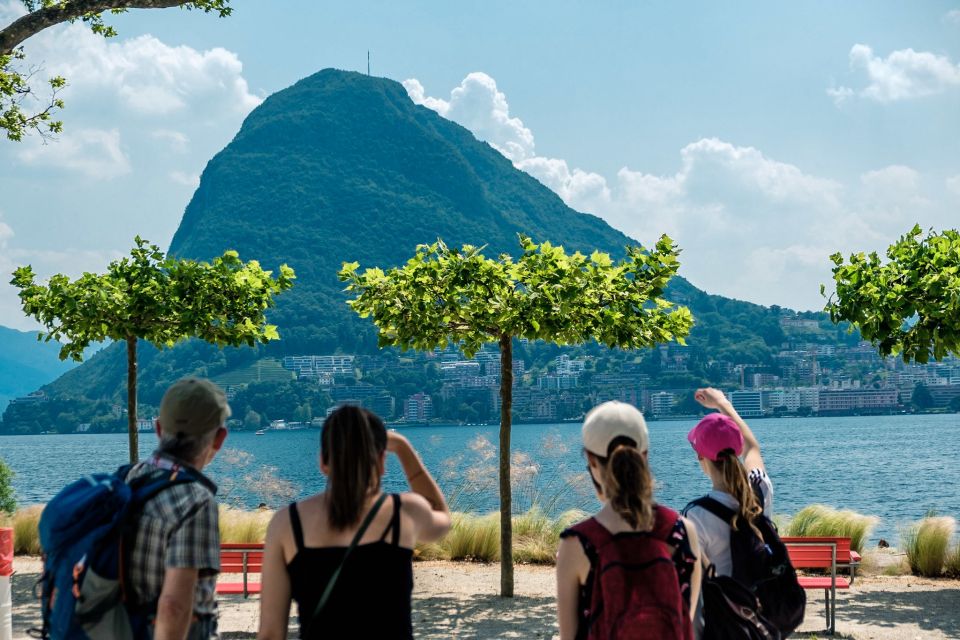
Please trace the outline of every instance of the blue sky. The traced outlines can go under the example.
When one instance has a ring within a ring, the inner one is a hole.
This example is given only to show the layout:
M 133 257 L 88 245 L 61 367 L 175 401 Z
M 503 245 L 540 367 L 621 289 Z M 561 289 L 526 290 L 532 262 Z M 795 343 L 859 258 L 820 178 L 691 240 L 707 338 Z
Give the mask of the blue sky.
M 235 15 L 227 20 L 176 10 L 136 12 L 113 20 L 122 35 L 106 44 L 75 26 L 50 31 L 27 42 L 27 53 L 70 79 L 64 134 L 57 143 L 0 144 L 0 268 L 30 262 L 42 274 L 98 269 L 128 248 L 137 232 L 166 247 L 206 161 L 232 138 L 245 116 L 262 98 L 324 67 L 364 70 L 371 50 L 373 73 L 406 82 L 414 98 L 474 131 L 577 208 L 597 214 L 644 243 L 667 231 L 684 247 L 682 273 L 708 292 L 803 309 L 823 306 L 817 288 L 829 278 L 829 252 L 880 249 L 917 222 L 929 228 L 957 227 L 960 197 L 960 2 L 651 3 L 623 2 L 332 2 L 235 0 Z M 0 286 L 0 324 L 26 328 L 10 286 Z M 16 11 L 13 0 L 0 0 L 0 24 Z

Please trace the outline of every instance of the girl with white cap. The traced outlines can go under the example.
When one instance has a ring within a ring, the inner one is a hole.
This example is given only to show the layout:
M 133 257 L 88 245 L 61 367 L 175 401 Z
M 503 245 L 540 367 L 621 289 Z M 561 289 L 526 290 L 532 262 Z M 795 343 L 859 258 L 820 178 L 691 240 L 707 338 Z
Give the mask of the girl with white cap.
M 692 638 L 692 615 L 700 589 L 699 545 L 694 527 L 674 511 L 655 503 L 653 496 L 653 479 L 648 462 L 649 437 L 642 414 L 632 405 L 613 401 L 598 405 L 586 415 L 582 432 L 589 473 L 603 506 L 597 514 L 563 532 L 557 559 L 557 587 L 558 617 L 561 640 L 650 638 L 685 640 Z

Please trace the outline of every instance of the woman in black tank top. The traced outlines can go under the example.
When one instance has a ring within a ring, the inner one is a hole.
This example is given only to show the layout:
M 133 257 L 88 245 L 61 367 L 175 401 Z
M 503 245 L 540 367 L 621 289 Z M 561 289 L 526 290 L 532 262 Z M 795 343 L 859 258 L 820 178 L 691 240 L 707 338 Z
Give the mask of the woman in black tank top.
M 411 608 L 413 548 L 418 541 L 436 540 L 450 528 L 450 515 L 441 492 L 407 440 L 396 432 L 387 432 L 380 418 L 360 407 L 346 406 L 329 415 L 321 434 L 321 468 L 328 478 L 327 490 L 277 512 L 270 523 L 265 544 L 259 640 L 286 639 L 291 599 L 297 603 L 301 638 L 332 640 L 344 638 L 412 639 Z M 386 496 L 379 490 L 387 450 L 397 455 L 413 492 Z

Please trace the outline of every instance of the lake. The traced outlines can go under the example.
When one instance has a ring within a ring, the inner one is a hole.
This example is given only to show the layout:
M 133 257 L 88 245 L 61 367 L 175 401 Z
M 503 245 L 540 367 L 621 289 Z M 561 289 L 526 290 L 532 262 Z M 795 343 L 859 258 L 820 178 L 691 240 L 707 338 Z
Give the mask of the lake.
M 788 515 L 813 502 L 851 509 L 883 518 L 872 538 L 883 537 L 896 545 L 899 527 L 931 510 L 960 518 L 960 414 L 945 415 L 769 419 L 753 421 L 775 489 L 775 511 Z M 224 449 L 209 469 L 209 475 L 220 484 L 222 501 L 253 508 L 263 501 L 273 506 L 323 489 L 324 479 L 317 466 L 319 430 L 272 431 L 260 437 L 250 432 L 231 432 Z M 579 435 L 580 424 L 514 425 L 515 508 L 523 511 L 535 502 L 553 513 L 573 507 L 595 510 L 597 503 L 586 475 Z M 110 470 L 126 461 L 126 434 L 84 435 L 9 436 L 0 438 L 0 454 L 15 471 L 14 485 L 20 504 L 45 502 L 65 484 L 86 472 Z M 497 509 L 497 426 L 440 426 L 400 428 L 417 448 L 455 509 L 486 512 Z M 658 501 L 677 509 L 710 488 L 685 437 L 694 420 L 650 422 L 651 462 L 657 481 Z M 389 462 L 385 484 L 388 490 L 404 490 L 406 484 L 396 460 Z M 141 434 L 141 455 L 148 455 L 155 444 L 154 434 Z

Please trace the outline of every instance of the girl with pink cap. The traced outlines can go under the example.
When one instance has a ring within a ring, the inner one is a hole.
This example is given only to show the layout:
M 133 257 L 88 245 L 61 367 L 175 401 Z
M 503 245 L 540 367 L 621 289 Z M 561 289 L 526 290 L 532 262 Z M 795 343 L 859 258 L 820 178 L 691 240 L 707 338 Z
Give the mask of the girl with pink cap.
M 696 390 L 694 398 L 705 407 L 719 411 L 703 418 L 688 434 L 688 439 L 696 453 L 702 470 L 712 483 L 712 491 L 706 495 L 736 513 L 733 519 L 733 526 L 750 528 L 763 540 L 753 521 L 763 513 L 772 514 L 773 486 L 766 472 L 758 440 L 721 391 L 711 388 Z M 685 509 L 685 516 L 695 524 L 698 533 L 703 567 L 714 564 L 717 576 L 734 575 L 730 546 L 731 524 L 699 505 L 694 504 Z M 757 494 L 762 495 L 762 504 Z

